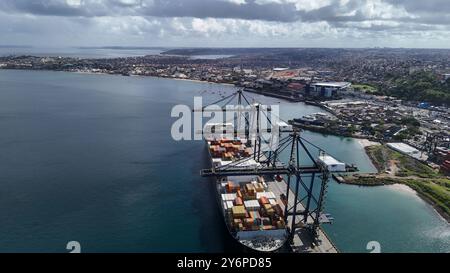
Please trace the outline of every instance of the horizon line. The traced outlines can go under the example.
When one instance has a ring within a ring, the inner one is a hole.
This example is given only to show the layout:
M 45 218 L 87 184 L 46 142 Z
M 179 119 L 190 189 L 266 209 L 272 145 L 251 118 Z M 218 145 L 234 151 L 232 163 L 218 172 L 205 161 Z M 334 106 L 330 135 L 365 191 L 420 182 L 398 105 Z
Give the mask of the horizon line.
M 384 46 L 362 47 L 332 47 L 310 46 L 301 46 L 297 47 L 293 46 L 287 46 L 283 47 L 275 46 L 260 47 L 252 46 L 207 46 L 209 47 L 201 46 L 166 46 L 162 45 L 154 46 L 135 46 L 115 45 L 93 46 L 53 46 L 47 47 L 43 46 L 23 45 L 10 45 L 6 44 L 4 45 L 0 44 L 0 48 L 34 48 L 61 49 L 65 48 L 86 49 L 422 49 L 445 50 L 450 50 L 450 47 L 446 48 L 438 47 L 394 47 Z

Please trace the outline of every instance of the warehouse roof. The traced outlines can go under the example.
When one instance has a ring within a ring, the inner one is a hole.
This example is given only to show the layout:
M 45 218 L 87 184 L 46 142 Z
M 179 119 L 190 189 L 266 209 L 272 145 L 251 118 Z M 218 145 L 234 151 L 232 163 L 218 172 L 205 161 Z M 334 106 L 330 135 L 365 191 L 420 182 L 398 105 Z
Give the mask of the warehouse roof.
M 341 88 L 346 88 L 350 86 L 352 84 L 348 82 L 317 82 L 319 83 L 314 83 L 311 85 L 316 86 L 330 87 Z
M 319 158 L 320 161 L 327 165 L 335 165 L 344 164 L 344 165 L 346 164 L 337 160 L 331 156 L 327 155 L 323 154 L 325 155 L 320 155 Z
M 387 146 L 390 147 L 395 150 L 408 154 L 412 154 L 419 153 L 419 150 L 405 143 L 387 143 Z

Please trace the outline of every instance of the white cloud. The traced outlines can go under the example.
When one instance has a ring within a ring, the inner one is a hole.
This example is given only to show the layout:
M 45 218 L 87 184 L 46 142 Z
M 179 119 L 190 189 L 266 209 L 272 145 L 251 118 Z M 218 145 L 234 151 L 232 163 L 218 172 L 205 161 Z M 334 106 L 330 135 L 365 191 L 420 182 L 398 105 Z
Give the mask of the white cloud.
M 365 1 L 351 0 L 208 0 L 167 0 L 163 2 L 159 0 L 35 0 L 33 5 L 24 0 L 0 0 L 0 36 L 3 44 L 21 44 L 44 45 L 49 43 L 74 46 L 87 45 L 127 45 L 208 46 L 306 46 L 389 46 L 393 45 L 435 47 L 450 47 L 450 15 L 435 16 L 430 4 L 444 0 L 427 0 L 430 5 L 421 4 L 413 5 L 419 0 L 369 0 Z M 214 9 L 219 2 L 218 7 L 224 7 L 224 10 Z M 153 10 L 158 3 L 157 10 Z

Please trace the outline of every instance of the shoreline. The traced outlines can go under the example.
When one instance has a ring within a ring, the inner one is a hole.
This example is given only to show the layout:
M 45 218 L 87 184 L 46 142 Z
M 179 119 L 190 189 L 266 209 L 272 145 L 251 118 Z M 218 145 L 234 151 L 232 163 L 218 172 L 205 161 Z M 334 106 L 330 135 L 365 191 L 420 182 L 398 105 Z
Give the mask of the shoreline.
M 4 68 L 0 68 L 0 72 L 1 70 L 8 71 L 41 71 L 58 72 L 62 72 L 78 74 L 93 75 L 108 75 L 112 76 L 133 77 L 147 77 L 161 79 L 177 80 L 181 81 L 185 81 L 201 83 L 206 83 L 213 84 L 230 86 L 237 87 L 235 84 L 231 83 L 225 83 L 208 81 L 204 81 L 195 79 L 181 78 L 176 78 L 159 76 L 151 75 L 135 75 L 137 74 L 124 75 L 116 73 L 97 72 L 87 71 L 74 71 L 62 70 L 40 69 L 24 69 Z
M 356 141 L 365 149 L 366 147 L 375 146 L 381 145 L 381 143 L 379 142 L 373 141 L 368 139 L 360 138 L 355 138 Z M 366 153 L 367 155 L 367 152 Z
M 394 183 L 396 184 L 384 185 L 388 188 L 390 188 L 393 190 L 407 194 L 414 195 L 418 196 L 418 193 L 413 189 L 407 185 L 399 183 Z
M 229 83 L 221 83 L 217 82 L 205 81 L 193 79 L 174 78 L 166 77 L 153 76 L 137 75 L 131 75 L 133 76 L 150 77 L 159 78 L 175 80 L 184 81 L 200 83 L 206 83 L 211 84 L 224 85 L 228 86 L 237 87 L 235 84 Z
M 408 185 L 400 182 L 394 181 L 376 183 L 370 184 L 372 183 L 365 183 L 355 182 L 345 179 L 340 183 L 342 184 L 355 186 L 366 187 L 389 187 L 393 190 L 399 192 L 407 193 L 409 194 L 413 194 L 417 196 L 434 210 L 437 215 L 448 223 L 450 223 L 450 215 L 441 208 L 432 200 L 427 196 L 419 192 Z
M 387 177 L 382 179 L 378 178 L 375 178 L 375 175 L 380 174 L 380 167 L 377 162 L 375 162 L 367 151 L 367 148 L 374 146 L 381 145 L 380 143 L 373 145 L 369 145 L 371 141 L 362 139 L 358 139 L 359 144 L 364 147 L 365 152 L 377 170 L 377 174 L 368 174 L 369 176 L 362 178 L 370 178 L 378 179 L 375 183 L 363 182 L 356 182 L 355 179 L 349 179 L 344 177 L 343 181 L 339 183 L 357 186 L 368 187 L 387 186 L 392 188 L 392 190 L 399 191 L 405 193 L 414 194 L 426 203 L 444 220 L 450 223 L 450 214 L 448 213 L 436 203 L 432 199 L 421 192 L 415 189 L 408 184 L 403 182 L 401 178 L 397 179 Z M 355 176 L 353 175 L 350 177 L 355 178 Z
M 222 85 L 231 86 L 236 87 L 236 85 L 231 83 L 223 83 L 207 81 L 198 80 L 194 79 L 180 78 L 163 77 L 159 76 L 145 75 L 139 75 L 131 74 L 127 76 L 125 75 L 118 74 L 114 74 L 102 72 L 77 71 L 51 70 L 40 70 L 43 71 L 50 71 L 63 72 L 80 74 L 95 75 L 109 75 L 113 76 L 132 77 L 141 77 L 145 78 L 145 77 L 161 79 L 165 79 L 183 81 L 193 82 L 200 83 L 204 83 Z M 27 71 L 35 71 L 37 70 L 31 69 Z M 9 70 L 13 70 L 15 69 L 11 69 Z

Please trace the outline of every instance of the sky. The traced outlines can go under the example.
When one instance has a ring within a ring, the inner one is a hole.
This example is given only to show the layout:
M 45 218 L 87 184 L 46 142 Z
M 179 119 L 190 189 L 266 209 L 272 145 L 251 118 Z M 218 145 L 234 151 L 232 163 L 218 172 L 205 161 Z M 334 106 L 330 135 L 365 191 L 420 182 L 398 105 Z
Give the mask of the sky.
M 0 0 L 0 45 L 26 45 L 40 47 L 115 46 L 213 47 L 401 47 L 424 48 L 450 48 L 450 7 L 449 0 L 269 0 Z

